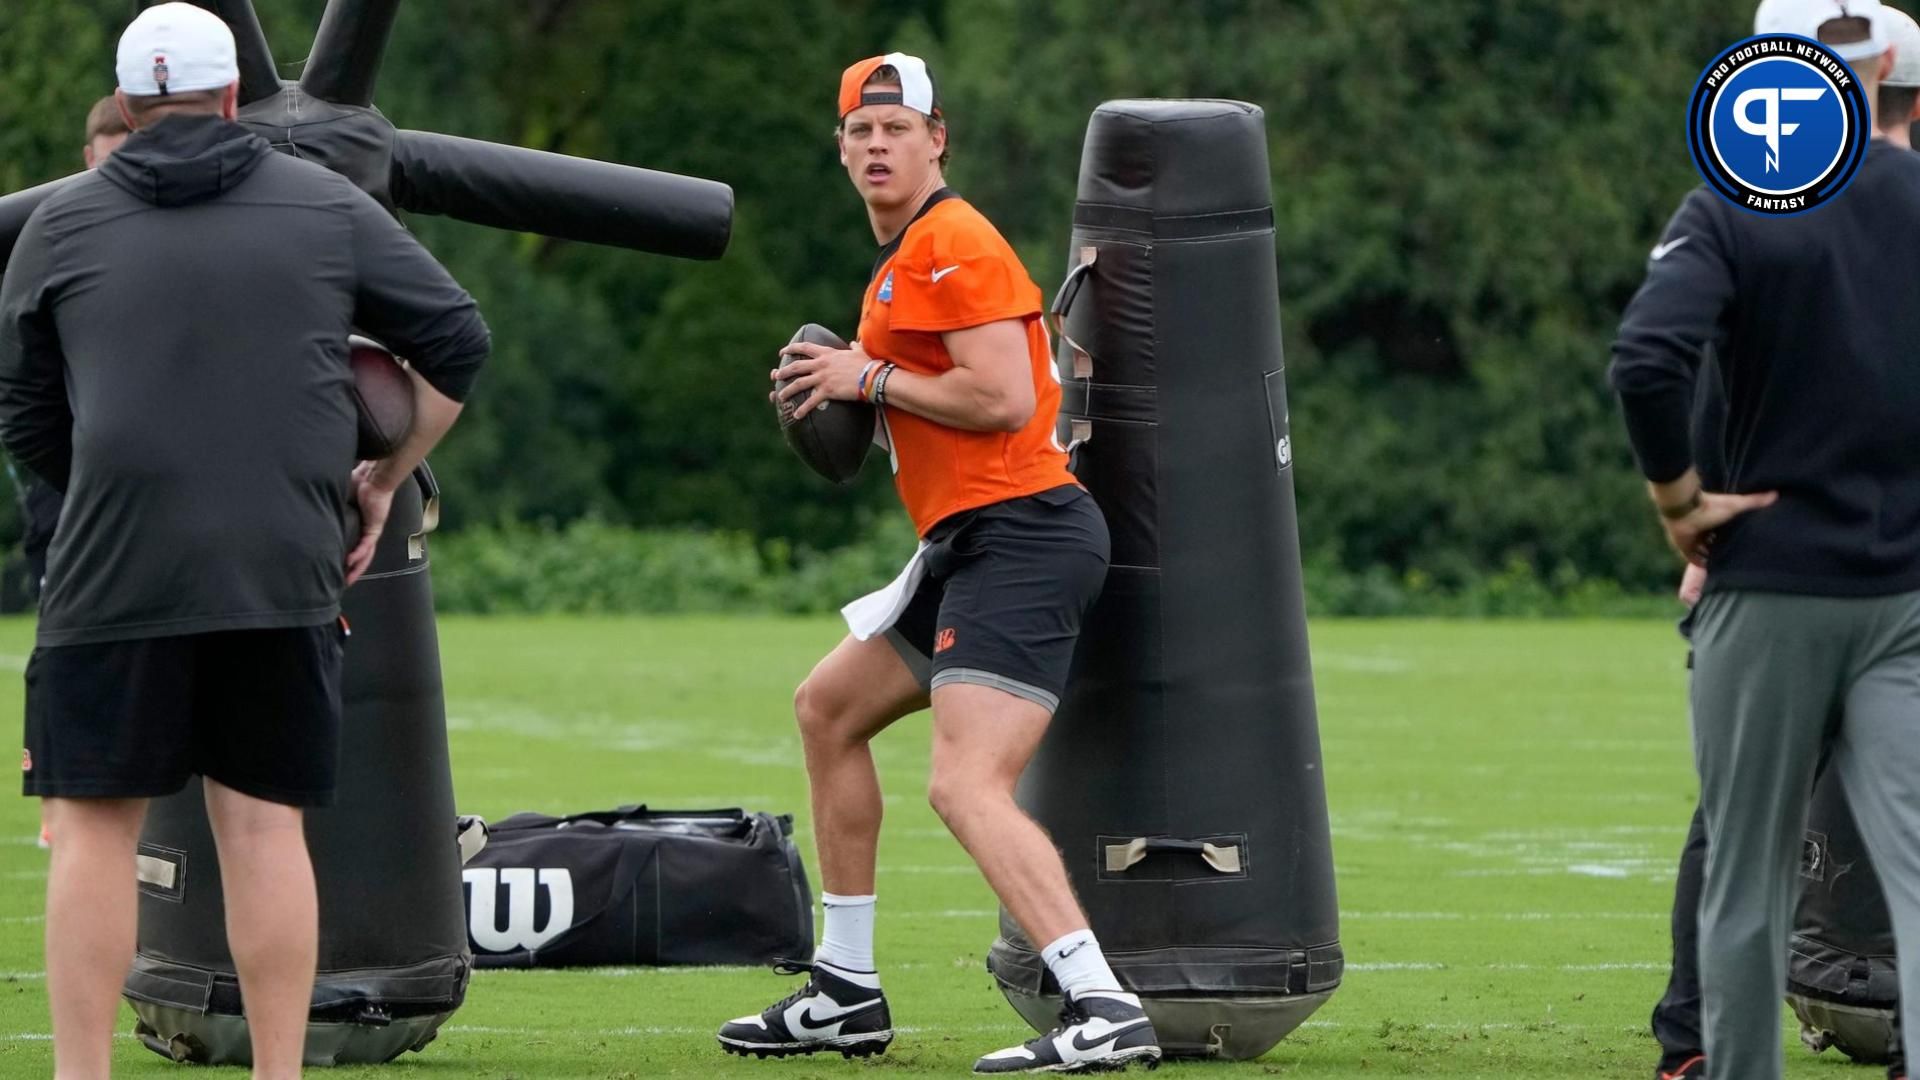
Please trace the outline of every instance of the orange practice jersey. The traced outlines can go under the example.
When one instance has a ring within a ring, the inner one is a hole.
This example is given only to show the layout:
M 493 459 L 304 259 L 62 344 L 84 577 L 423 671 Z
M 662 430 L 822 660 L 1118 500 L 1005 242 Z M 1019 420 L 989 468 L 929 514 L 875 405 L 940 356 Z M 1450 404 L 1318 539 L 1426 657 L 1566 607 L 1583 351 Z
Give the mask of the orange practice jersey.
M 1076 482 L 1054 432 L 1061 394 L 1042 317 L 1042 295 L 1007 242 L 984 216 L 962 199 L 949 197 L 930 207 L 904 231 L 893 254 L 878 267 L 864 298 L 858 337 L 868 355 L 919 375 L 938 376 L 955 367 L 940 334 L 1012 318 L 1023 321 L 1037 406 L 1024 428 L 1012 433 L 962 431 L 893 407 L 882 411 L 891 446 L 897 489 L 921 536 L 949 515 Z

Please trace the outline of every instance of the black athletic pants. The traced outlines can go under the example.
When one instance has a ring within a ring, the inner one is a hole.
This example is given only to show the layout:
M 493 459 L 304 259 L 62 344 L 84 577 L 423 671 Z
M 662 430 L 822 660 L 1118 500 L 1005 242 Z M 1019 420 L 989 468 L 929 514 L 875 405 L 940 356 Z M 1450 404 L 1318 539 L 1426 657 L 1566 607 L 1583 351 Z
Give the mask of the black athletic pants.
M 1671 923 L 1673 951 L 1670 978 L 1665 993 L 1652 1010 L 1651 1030 L 1662 1048 L 1658 1071 L 1670 1072 L 1702 1052 L 1701 1003 L 1698 962 L 1698 912 L 1707 848 L 1703 811 L 1696 807 L 1680 858 Z

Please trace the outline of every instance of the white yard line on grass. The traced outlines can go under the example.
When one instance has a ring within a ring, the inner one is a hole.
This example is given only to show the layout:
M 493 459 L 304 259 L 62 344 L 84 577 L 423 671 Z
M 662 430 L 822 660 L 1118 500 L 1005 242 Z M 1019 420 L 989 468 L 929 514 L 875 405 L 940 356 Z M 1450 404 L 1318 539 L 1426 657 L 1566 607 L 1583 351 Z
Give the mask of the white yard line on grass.
M 1466 971 L 1547 971 L 1570 972 L 1637 971 L 1668 971 L 1671 965 L 1665 963 L 1645 962 L 1627 962 L 1568 964 L 1499 963 L 1475 964 L 1449 964 L 1437 962 L 1351 962 L 1344 965 L 1344 970 L 1356 972 L 1386 972 L 1443 970 Z
M 1343 919 L 1402 921 L 1513 921 L 1517 922 L 1538 921 L 1614 921 L 1665 920 L 1671 918 L 1667 912 L 1560 912 L 1538 911 L 1515 912 L 1381 911 L 1341 911 L 1338 916 Z
M 1569 1023 L 1549 1020 L 1510 1022 L 1429 1022 L 1417 1024 L 1390 1023 L 1392 1029 L 1414 1029 L 1428 1031 L 1599 1031 L 1642 1034 L 1642 1027 Z M 579 1037 L 586 1033 L 573 1029 L 563 1029 L 474 1025 L 447 1025 L 439 1030 L 444 1034 L 504 1035 L 522 1037 Z M 941 1034 L 993 1034 L 1023 1029 L 1017 1019 L 1010 1017 L 1005 1024 L 954 1026 L 919 1026 L 895 1025 L 895 1032 L 902 1035 Z M 639 1037 L 663 1035 L 711 1035 L 711 1031 L 704 1028 L 676 1027 L 627 1027 L 604 1029 L 591 1033 L 606 1037 Z M 1299 1026 L 1304 1029 L 1378 1029 L 1381 1025 L 1376 1022 L 1349 1022 L 1334 1020 L 1308 1020 Z M 38 1034 L 13 1037 L 46 1040 L 50 1035 Z

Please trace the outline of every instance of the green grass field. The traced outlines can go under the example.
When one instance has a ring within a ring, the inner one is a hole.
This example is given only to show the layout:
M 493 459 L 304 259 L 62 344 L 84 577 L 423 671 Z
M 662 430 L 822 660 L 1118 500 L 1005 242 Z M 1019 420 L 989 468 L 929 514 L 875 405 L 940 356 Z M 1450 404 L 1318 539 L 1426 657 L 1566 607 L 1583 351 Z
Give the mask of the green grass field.
M 1647 1012 L 1664 984 L 1672 867 L 1696 793 L 1688 762 L 1681 646 L 1666 623 L 1324 622 L 1312 630 L 1348 968 L 1344 985 L 1310 1022 L 1257 1063 L 1177 1065 L 1171 1075 L 1538 1077 L 1648 1076 L 1657 1050 L 1645 1031 Z M 788 710 L 791 688 L 840 631 L 829 619 L 446 619 L 441 630 L 460 809 L 493 817 L 528 809 L 559 813 L 640 801 L 663 807 L 743 806 L 797 813 L 807 849 L 804 781 Z M 923 718 L 904 722 L 878 744 L 889 815 L 881 853 L 879 954 L 901 1036 L 881 1060 L 742 1061 L 719 1054 L 711 1029 L 786 993 L 793 981 L 755 970 L 638 970 L 478 973 L 466 1003 L 427 1051 L 378 1070 L 340 1070 L 338 1074 L 470 1077 L 837 1076 L 964 1072 L 976 1055 L 1024 1036 L 982 967 L 995 927 L 991 896 L 923 800 L 928 729 Z M 36 804 L 0 798 L 0 1077 L 48 1075 L 50 1056 L 40 934 L 45 855 L 33 845 Z M 1881 1074 L 1791 1046 L 1790 1076 L 1866 1080 Z M 123 1076 L 171 1076 L 182 1072 L 125 1038 L 117 1059 Z M 0 621 L 0 667 L 18 671 L 31 644 L 30 624 Z M 0 727 L 19 722 L 19 679 L 0 680 Z

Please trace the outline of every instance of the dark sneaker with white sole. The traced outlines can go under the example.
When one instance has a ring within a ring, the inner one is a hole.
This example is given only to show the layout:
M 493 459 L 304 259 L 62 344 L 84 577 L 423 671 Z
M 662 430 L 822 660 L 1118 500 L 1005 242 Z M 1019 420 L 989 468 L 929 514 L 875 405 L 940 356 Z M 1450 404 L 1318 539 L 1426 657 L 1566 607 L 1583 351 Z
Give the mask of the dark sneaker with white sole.
M 1088 991 L 1066 999 L 1059 1026 L 1023 1044 L 986 1055 L 974 1064 L 975 1073 L 1066 1072 L 1119 1070 L 1137 1061 L 1150 1069 L 1158 1065 L 1162 1055 L 1153 1026 L 1135 995 L 1117 991 Z
M 781 974 L 809 974 L 806 985 L 757 1015 L 731 1020 L 716 1033 L 720 1046 L 729 1053 L 759 1057 L 781 1057 L 830 1051 L 852 1058 L 882 1054 L 893 1038 L 890 1013 L 876 973 L 847 971 L 827 964 L 780 960 L 774 969 Z

